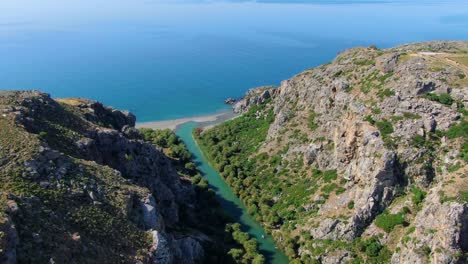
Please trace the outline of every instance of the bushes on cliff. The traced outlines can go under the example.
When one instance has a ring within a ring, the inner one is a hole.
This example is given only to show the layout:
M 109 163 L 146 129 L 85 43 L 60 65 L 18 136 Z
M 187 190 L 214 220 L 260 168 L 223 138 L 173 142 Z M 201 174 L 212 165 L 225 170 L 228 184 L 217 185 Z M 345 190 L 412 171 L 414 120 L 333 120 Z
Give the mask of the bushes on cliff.
M 375 123 L 375 124 L 381 133 L 384 138 L 388 136 L 389 135 L 394 132 L 394 129 L 391 123 L 390 122 L 386 120 L 382 120 Z
M 426 98 L 432 101 L 435 101 L 445 105 L 449 105 L 453 104 L 454 100 L 451 96 L 451 95 L 446 93 L 442 93 L 439 95 L 431 93 L 429 93 L 425 95 Z
M 378 215 L 375 220 L 375 224 L 386 232 L 389 233 L 398 225 L 406 224 L 405 217 L 404 218 L 405 213 L 404 212 L 400 212 L 396 214 L 392 214 L 385 210 L 382 214 Z
M 146 128 L 141 128 L 140 131 L 143 135 L 145 140 L 154 144 L 157 146 L 166 150 L 165 153 L 171 157 L 179 160 L 182 162 L 189 162 L 191 158 L 191 154 L 183 143 L 172 130 L 168 129 L 159 130 L 155 130 Z

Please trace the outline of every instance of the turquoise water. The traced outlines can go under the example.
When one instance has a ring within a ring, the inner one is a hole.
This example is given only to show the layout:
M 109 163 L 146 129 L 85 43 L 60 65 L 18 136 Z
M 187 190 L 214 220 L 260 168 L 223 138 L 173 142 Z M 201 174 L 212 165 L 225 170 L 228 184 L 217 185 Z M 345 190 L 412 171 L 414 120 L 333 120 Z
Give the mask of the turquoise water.
M 192 137 L 192 131 L 198 124 L 191 122 L 183 125 L 175 132 L 184 142 L 187 146 L 189 150 L 193 155 L 194 161 L 197 165 L 198 168 L 209 183 L 211 188 L 216 191 L 217 197 L 226 211 L 238 222 L 242 225 L 243 230 L 247 232 L 252 236 L 256 238 L 259 243 L 259 248 L 266 257 L 269 263 L 288 263 L 288 260 L 286 256 L 275 248 L 275 244 L 272 238 L 266 234 L 262 228 L 247 212 L 245 205 L 241 202 L 224 181 L 216 170 L 213 169 L 204 158 L 197 146 Z
M 0 1 L 0 89 L 40 89 L 51 93 L 56 97 L 90 97 L 113 106 L 133 111 L 140 121 L 161 120 L 212 113 L 225 107 L 221 102 L 227 97 L 239 97 L 249 88 L 261 85 L 277 85 L 283 80 L 308 68 L 327 62 L 343 49 L 357 45 L 387 47 L 407 42 L 441 39 L 468 39 L 468 1 L 402 0 L 397 1 L 347 0 L 320 1 L 316 0 L 206 1 L 108 0 L 17 0 L 13 1 Z

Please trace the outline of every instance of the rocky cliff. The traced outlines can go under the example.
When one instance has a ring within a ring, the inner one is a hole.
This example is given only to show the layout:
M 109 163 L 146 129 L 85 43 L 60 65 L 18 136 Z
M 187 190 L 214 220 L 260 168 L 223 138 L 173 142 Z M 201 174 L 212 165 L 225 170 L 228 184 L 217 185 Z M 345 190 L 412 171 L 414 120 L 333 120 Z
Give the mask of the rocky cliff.
M 103 106 L 100 102 L 82 99 L 66 99 L 54 100 L 47 94 L 34 91 L 0 91 L 0 98 L 0 224 L 0 254 L 2 263 L 197 263 L 207 259 L 205 248 L 207 243 L 224 243 L 200 231 L 199 227 L 209 216 L 200 215 L 200 201 L 196 191 L 189 179 L 178 174 L 172 162 L 160 149 L 143 140 L 143 136 L 134 128 L 136 118 L 130 113 Z M 223 221 L 218 226 L 224 232 Z
M 429 42 L 401 46 L 382 50 L 375 47 L 358 47 L 341 52 L 332 62 L 304 72 L 284 82 L 277 88 L 262 88 L 252 91 L 234 106 L 234 110 L 245 113 L 239 118 L 205 132 L 200 139 L 211 151 L 211 157 L 250 209 L 272 234 L 291 259 L 298 262 L 344 263 L 354 260 L 378 263 L 462 263 L 467 261 L 468 197 L 467 161 L 468 157 L 467 125 L 468 89 L 468 42 Z M 258 136 L 262 130 L 254 125 L 263 120 L 269 123 L 264 135 Z M 257 142 L 242 140 L 247 132 L 261 139 Z M 251 166 L 238 166 L 238 159 L 243 160 L 242 154 Z M 244 147 L 247 141 L 253 145 Z

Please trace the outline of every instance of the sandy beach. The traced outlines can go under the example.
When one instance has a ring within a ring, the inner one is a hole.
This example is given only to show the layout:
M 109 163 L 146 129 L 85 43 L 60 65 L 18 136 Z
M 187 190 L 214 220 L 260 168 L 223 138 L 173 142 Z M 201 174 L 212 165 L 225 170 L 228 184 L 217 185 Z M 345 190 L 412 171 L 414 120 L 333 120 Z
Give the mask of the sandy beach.
M 190 117 L 170 120 L 157 121 L 151 122 L 146 122 L 136 123 L 136 127 L 139 128 L 166 129 L 176 130 L 179 126 L 184 124 L 188 122 L 195 122 L 199 124 L 203 128 L 211 127 L 215 125 L 238 116 L 239 115 L 230 111 L 229 112 L 217 113 L 217 114 L 201 116 Z

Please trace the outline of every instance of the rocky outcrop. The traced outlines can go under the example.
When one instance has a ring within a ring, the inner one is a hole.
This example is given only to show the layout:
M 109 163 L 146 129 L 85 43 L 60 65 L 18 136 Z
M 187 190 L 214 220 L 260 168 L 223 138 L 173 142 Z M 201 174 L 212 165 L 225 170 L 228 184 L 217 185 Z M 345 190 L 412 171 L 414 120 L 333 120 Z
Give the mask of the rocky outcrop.
M 6 205 L 7 206 L 6 211 L 7 215 L 0 215 L 0 232 L 1 236 L 0 239 L 0 243 L 2 251 L 0 253 L 0 262 L 7 264 L 13 264 L 17 262 L 16 249 L 17 244 L 19 243 L 17 231 L 15 225 L 12 220 L 10 216 L 15 214 L 17 212 L 18 208 L 17 204 L 12 200 L 7 200 Z
M 390 73 L 394 71 L 397 65 L 399 57 L 400 57 L 399 53 L 389 53 L 381 56 L 376 59 L 376 67 L 381 71 L 386 74 Z
M 280 241 L 285 236 L 308 232 L 305 236 L 298 239 L 297 257 L 303 259 L 314 258 L 326 263 L 344 263 L 347 254 L 326 252 L 319 256 L 312 256 L 306 236 L 318 241 L 325 240 L 354 241 L 378 235 L 382 244 L 391 239 L 390 250 L 394 252 L 392 263 L 425 263 L 428 258 L 434 263 L 455 263 L 466 250 L 466 229 L 463 224 L 466 220 L 466 203 L 460 198 L 455 202 L 440 203 L 441 195 L 437 186 L 444 181 L 444 186 L 467 185 L 466 179 L 461 179 L 456 183 L 446 180 L 448 168 L 463 170 L 466 166 L 466 157 L 462 149 L 466 135 L 459 138 L 444 136 L 445 131 L 466 123 L 466 108 L 468 104 L 467 65 L 460 61 L 467 58 L 468 42 L 436 42 L 410 44 L 384 50 L 372 48 L 355 48 L 341 52 L 333 62 L 304 72 L 282 82 L 279 88 L 250 91 L 235 107 L 235 112 L 246 112 L 252 106 L 272 100 L 263 109 L 273 110 L 274 120 L 269 127 L 266 140 L 256 155 L 280 156 L 283 161 L 274 171 L 281 178 L 286 170 L 294 178 L 292 171 L 301 171 L 297 177 L 314 177 L 309 171 L 336 171 L 338 176 L 334 186 L 321 182 L 316 192 L 295 213 L 302 210 L 314 212 L 310 218 L 287 222 L 286 235 L 278 235 Z M 406 222 L 415 224 L 415 232 L 410 235 L 410 242 L 404 242 L 400 234 L 388 234 L 375 225 L 376 218 L 386 210 L 393 210 L 392 214 L 404 213 Z M 430 194 L 423 205 L 415 205 L 410 189 L 418 187 Z M 289 195 L 283 192 L 272 199 L 275 203 Z M 299 168 L 289 164 L 297 162 L 298 157 L 302 159 L 304 165 Z M 341 189 L 335 193 L 326 190 L 333 187 Z M 395 205 L 405 199 L 405 206 Z M 394 200 L 403 193 L 408 196 Z
M 192 225 L 198 221 L 195 215 L 196 192 L 190 182 L 179 175 L 170 159 L 157 147 L 141 140 L 142 136 L 134 127 L 136 118 L 130 113 L 103 106 L 100 102 L 83 99 L 66 99 L 54 100 L 47 94 L 35 91 L 0 92 L 1 125 L 0 158 L 1 191 L 10 190 L 22 194 L 8 200 L 11 206 L 5 210 L 6 216 L 0 215 L 2 232 L 6 235 L 1 237 L 2 263 L 14 263 L 17 256 L 20 262 L 28 262 L 33 255 L 38 255 L 38 261 L 68 262 L 72 256 L 87 259 L 78 252 L 90 251 L 88 255 L 101 264 L 116 261 L 128 263 L 201 263 L 204 258 L 204 250 L 198 238 L 180 231 L 173 233 L 174 228 L 183 229 L 189 222 L 180 220 L 182 214 Z M 25 254 L 33 244 L 35 254 Z M 19 225 L 19 234 L 13 222 Z
M 136 118 L 133 114 L 127 111 L 121 111 L 117 109 L 110 107 L 105 106 L 100 102 L 87 99 L 79 99 L 67 99 L 69 100 L 73 100 L 77 102 L 75 105 L 82 110 L 85 114 L 86 119 L 91 122 L 96 123 L 100 122 L 105 124 L 110 127 L 117 130 L 121 130 L 124 126 L 135 127 Z
M 245 112 L 249 110 L 251 106 L 256 105 L 258 105 L 264 103 L 269 99 L 273 98 L 276 94 L 277 92 L 277 88 L 275 87 L 268 86 L 266 87 L 261 87 L 249 90 L 246 94 L 242 99 L 235 103 L 233 108 L 235 113 L 241 113 Z
M 431 192 L 425 200 L 422 209 L 418 212 L 414 221 L 414 232 L 402 239 L 398 245 L 399 251 L 394 253 L 392 259 L 392 263 L 425 263 L 429 261 L 431 263 L 463 263 L 463 254 L 468 251 L 468 207 L 466 203 L 461 203 L 457 201 L 444 201 L 444 197 L 440 197 L 445 187 L 440 182 Z M 464 168 L 460 173 L 466 175 L 467 171 Z M 458 183 L 460 178 L 456 178 Z
M 225 105 L 226 104 L 232 105 L 236 103 L 238 101 L 234 98 L 230 98 L 232 97 L 228 98 L 225 100 L 224 101 Z

